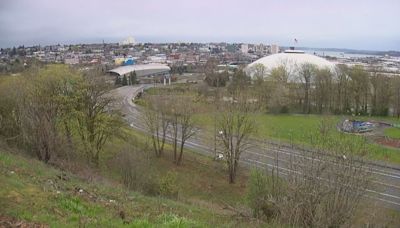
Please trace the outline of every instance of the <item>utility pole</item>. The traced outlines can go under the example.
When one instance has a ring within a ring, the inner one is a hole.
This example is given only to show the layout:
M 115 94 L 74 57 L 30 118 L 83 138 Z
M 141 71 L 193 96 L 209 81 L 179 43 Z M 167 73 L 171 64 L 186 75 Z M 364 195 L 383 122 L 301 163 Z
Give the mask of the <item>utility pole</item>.
M 214 119 L 214 157 L 217 158 L 217 122 L 217 113 L 219 98 L 219 76 L 217 79 L 217 85 L 215 97 L 215 102 Z
M 397 119 L 399 119 L 400 115 L 400 89 L 398 86 L 397 91 L 397 105 L 396 109 Z

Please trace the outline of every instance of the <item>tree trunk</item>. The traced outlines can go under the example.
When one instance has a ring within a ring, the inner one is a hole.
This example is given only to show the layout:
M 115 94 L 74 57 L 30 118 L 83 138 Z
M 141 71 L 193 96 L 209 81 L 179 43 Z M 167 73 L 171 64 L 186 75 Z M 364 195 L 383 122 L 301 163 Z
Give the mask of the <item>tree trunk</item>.
M 174 160 L 177 165 L 177 139 L 178 135 L 177 137 L 178 133 L 177 124 L 176 122 L 175 125 L 172 127 L 174 128 L 173 131 L 173 144 L 174 156 Z
M 236 179 L 236 169 L 234 168 L 234 164 L 231 164 L 230 170 L 229 173 L 229 182 L 230 184 L 234 184 Z
M 179 157 L 177 163 L 177 165 L 181 165 L 183 156 L 184 143 L 185 143 L 183 139 L 181 142 L 180 148 L 180 152 Z

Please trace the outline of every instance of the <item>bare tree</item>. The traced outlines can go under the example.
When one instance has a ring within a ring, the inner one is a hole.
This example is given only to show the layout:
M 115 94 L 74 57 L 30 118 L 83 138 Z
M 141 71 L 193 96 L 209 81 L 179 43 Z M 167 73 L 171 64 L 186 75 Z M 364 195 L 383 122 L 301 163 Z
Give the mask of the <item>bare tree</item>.
M 333 90 L 332 74 L 330 70 L 328 69 L 316 69 L 315 72 L 315 79 L 314 84 L 315 98 L 314 98 L 316 109 L 318 113 L 328 112 L 332 111 L 332 103 L 333 98 L 332 94 Z
M 270 75 L 267 81 L 266 80 L 267 90 L 269 93 L 268 99 L 267 106 L 272 112 L 285 112 L 289 103 L 288 97 L 289 91 L 288 82 L 289 76 L 289 72 L 286 65 L 284 64 L 280 66 L 271 70 Z
M 217 119 L 217 125 L 220 132 L 220 137 L 224 150 L 224 156 L 227 162 L 229 177 L 229 183 L 235 183 L 236 176 L 241 153 L 249 146 L 249 137 L 255 130 L 255 123 L 251 115 L 254 110 L 254 106 L 250 99 L 245 94 L 243 91 L 236 91 L 235 93 L 233 102 L 226 102 L 222 104 L 219 104 L 221 110 L 220 115 Z
M 193 116 L 195 112 L 195 107 L 191 98 L 183 96 L 175 96 L 173 100 L 174 100 L 174 105 L 172 105 L 171 114 L 171 119 L 173 139 L 174 155 L 174 160 L 177 165 L 181 165 L 183 158 L 183 152 L 184 146 L 187 140 L 192 137 L 195 133 L 194 120 Z M 178 141 L 180 142 L 179 149 L 179 155 L 177 154 L 178 148 Z
M 178 148 L 178 141 L 179 123 L 179 116 L 175 110 L 175 107 L 172 107 L 170 115 L 171 115 L 172 136 L 173 146 L 174 160 L 175 164 L 178 158 L 177 152 Z
M 146 105 L 147 103 L 147 108 L 144 110 L 143 115 L 144 122 L 147 128 L 151 135 L 152 143 L 154 151 L 157 157 L 159 157 L 163 154 L 165 142 L 167 135 L 167 131 L 170 125 L 170 119 L 168 116 L 168 110 L 169 106 L 165 99 L 158 96 L 150 96 L 146 98 L 147 100 Z
M 347 65 L 339 64 L 335 69 L 335 75 L 334 73 L 335 79 L 334 79 L 336 86 L 336 91 L 334 94 L 335 100 L 335 113 L 340 114 L 338 113 L 343 113 L 347 112 L 350 108 L 349 84 L 348 68 Z
M 218 60 L 214 58 L 209 58 L 203 68 L 203 72 L 205 76 L 204 80 L 207 84 L 208 85 L 214 87 L 224 87 L 228 81 L 229 80 L 229 76 L 227 71 L 219 72 L 217 70 Z
M 309 227 L 340 227 L 348 225 L 351 221 L 364 198 L 371 183 L 370 172 L 363 159 L 350 153 L 324 152 L 316 150 L 310 151 L 301 151 L 300 155 L 292 155 L 284 168 L 282 168 L 282 164 L 278 165 L 279 159 L 277 154 L 275 161 L 276 165 L 271 169 L 266 166 L 267 173 L 263 178 L 258 175 L 254 175 L 250 181 L 249 202 L 256 215 L 260 215 L 260 211 L 269 218 L 274 218 L 294 226 Z M 320 128 L 321 136 L 321 140 L 331 141 L 333 137 L 327 137 L 330 133 L 325 131 L 326 123 L 321 123 Z M 346 147 L 338 142 L 334 142 L 343 152 Z
M 399 120 L 400 116 L 400 79 L 397 77 L 392 77 L 390 83 L 391 81 L 391 90 L 393 95 L 392 100 L 392 105 L 394 109 L 394 116 L 396 116 Z
M 243 69 L 237 69 L 235 73 L 232 75 L 232 79 L 227 89 L 231 94 L 232 96 L 236 91 L 240 90 L 243 90 L 249 86 L 251 81 L 251 78 L 245 73 Z
M 299 70 L 300 81 L 302 82 L 304 93 L 303 112 L 304 113 L 309 114 L 311 111 L 310 107 L 311 103 L 310 98 L 311 82 L 312 83 L 314 79 L 314 73 L 316 68 L 314 65 L 310 64 L 304 64 L 299 67 L 298 72 Z
M 370 182 L 366 168 L 365 163 L 355 156 L 334 154 L 332 157 L 315 151 L 306 156 L 293 158 L 291 165 L 291 171 L 288 176 L 288 185 L 291 191 L 288 191 L 287 202 L 285 202 L 285 209 L 291 216 L 288 218 L 292 224 L 297 224 L 308 227 L 339 227 L 346 224 L 355 213 L 362 199 L 365 194 Z
M 186 103 L 187 106 L 183 108 L 183 109 L 180 115 L 180 124 L 181 130 L 180 128 L 181 137 L 180 142 L 181 140 L 180 149 L 180 153 L 177 161 L 176 162 L 179 166 L 182 162 L 184 145 L 187 140 L 192 137 L 195 133 L 193 116 L 194 112 L 193 106 L 188 103 Z
M 259 217 L 263 215 L 270 219 L 276 219 L 290 225 L 305 227 L 340 227 L 348 225 L 352 220 L 364 199 L 371 180 L 364 162 L 358 158 L 348 155 L 347 156 L 335 154 L 326 155 L 316 151 L 308 152 L 303 151 L 302 156 L 293 156 L 284 172 L 277 172 L 278 168 L 274 168 L 266 174 L 262 175 L 258 172 L 252 175 L 250 181 L 248 199 L 255 216 Z M 286 178 L 284 179 L 278 175 L 284 173 Z
M 267 70 L 263 64 L 257 63 L 259 64 L 255 64 L 250 70 L 251 71 L 253 75 L 251 76 L 257 81 L 264 80 L 265 77 L 267 77 Z
M 23 105 L 24 106 L 21 110 L 21 126 L 23 139 L 24 143 L 27 147 L 28 151 L 33 151 L 36 155 L 38 159 L 47 163 L 58 149 L 59 148 L 60 138 L 57 129 L 57 114 L 59 106 L 54 98 L 54 91 L 49 87 L 50 85 L 43 81 L 34 80 L 27 90 L 25 95 L 27 96 Z
M 387 76 L 380 73 L 380 67 L 373 66 L 371 72 L 370 78 L 371 86 L 371 114 L 374 115 L 387 115 L 389 111 L 389 107 L 392 94 L 392 91 L 389 89 L 391 84 L 390 82 L 390 78 Z
M 351 68 L 349 75 L 351 80 L 350 87 L 352 89 L 353 101 L 354 101 L 353 105 L 355 112 L 355 114 L 361 114 L 360 112 L 361 110 L 364 114 L 367 112 L 368 102 L 368 97 L 370 88 L 369 81 L 369 75 L 361 65 L 356 65 Z
M 264 81 L 267 76 L 267 70 L 263 64 L 255 64 L 250 70 L 253 74 L 253 81 L 255 92 L 256 93 L 258 102 L 262 105 L 265 105 L 267 101 L 268 90 L 264 82 Z

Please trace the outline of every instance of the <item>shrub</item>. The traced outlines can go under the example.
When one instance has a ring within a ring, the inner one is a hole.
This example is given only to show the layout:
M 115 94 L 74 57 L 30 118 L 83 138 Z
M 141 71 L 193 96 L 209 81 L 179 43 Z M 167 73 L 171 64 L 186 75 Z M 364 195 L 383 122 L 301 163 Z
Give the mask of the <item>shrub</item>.
M 124 148 L 116 157 L 115 164 L 118 170 L 122 180 L 123 184 L 130 189 L 141 192 L 147 195 L 157 195 L 159 187 L 158 183 L 157 178 L 154 171 L 151 166 L 150 161 L 147 155 L 148 153 L 144 149 L 133 147 Z
M 365 172 L 365 164 L 359 157 L 355 157 L 348 155 L 341 157 L 336 154 L 322 155 L 321 153 L 310 151 L 306 155 L 292 158 L 289 165 L 290 169 L 285 171 L 285 180 L 279 178 L 279 174 L 275 172 L 265 174 L 258 170 L 254 170 L 251 174 L 247 198 L 250 206 L 256 217 L 265 216 L 269 219 L 274 218 L 281 222 L 295 226 L 310 227 L 340 227 L 348 225 L 355 214 L 370 183 L 370 178 L 368 172 Z
M 266 216 L 268 220 L 275 217 L 279 214 L 278 202 L 283 194 L 282 187 L 282 181 L 275 175 L 265 175 L 262 171 L 258 169 L 253 169 L 251 173 L 248 186 L 247 200 L 250 207 L 253 211 L 253 215 L 256 217 Z
M 183 217 L 180 217 L 174 214 L 164 214 L 159 217 L 159 224 L 161 224 L 166 227 L 189 227 L 204 227 L 197 222 Z
M 178 197 L 179 189 L 178 191 L 177 180 L 177 174 L 174 172 L 169 171 L 166 175 L 161 178 L 159 184 L 159 194 L 165 197 L 177 199 Z

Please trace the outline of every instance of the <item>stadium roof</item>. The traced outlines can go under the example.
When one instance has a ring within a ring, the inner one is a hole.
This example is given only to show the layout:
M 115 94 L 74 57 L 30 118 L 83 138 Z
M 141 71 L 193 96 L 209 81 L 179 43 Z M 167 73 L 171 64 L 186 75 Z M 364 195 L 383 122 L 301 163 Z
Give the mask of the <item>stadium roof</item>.
M 282 66 L 286 68 L 288 72 L 292 73 L 296 73 L 302 65 L 307 64 L 311 64 L 321 69 L 325 68 L 333 71 L 335 67 L 335 64 L 323 58 L 313 55 L 304 53 L 304 51 L 294 50 L 289 50 L 282 53 L 274 54 L 261 58 L 250 64 L 246 68 L 246 72 L 252 77 L 254 74 L 254 67 L 258 64 L 262 64 L 265 68 L 267 73 L 273 69 Z
M 128 74 L 132 72 L 136 72 L 136 75 L 139 77 L 154 75 L 159 74 L 167 73 L 171 70 L 168 66 L 160 64 L 139 64 L 137 65 L 133 65 L 121 66 L 114 69 L 108 71 L 108 72 L 120 75 L 120 76 Z

